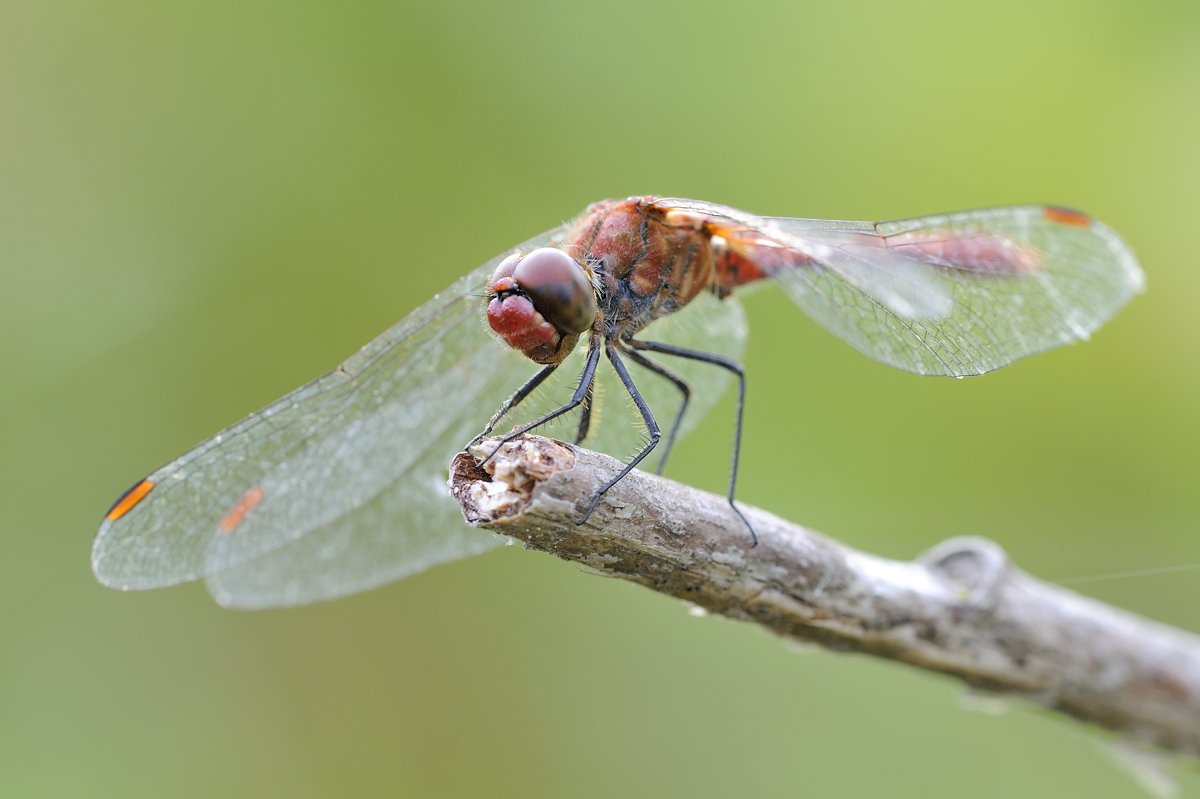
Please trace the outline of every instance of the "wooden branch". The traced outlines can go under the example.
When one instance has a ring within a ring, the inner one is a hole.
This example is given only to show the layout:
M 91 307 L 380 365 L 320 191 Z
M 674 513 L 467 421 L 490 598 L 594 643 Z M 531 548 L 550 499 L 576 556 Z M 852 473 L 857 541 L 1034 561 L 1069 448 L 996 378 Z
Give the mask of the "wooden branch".
M 525 436 L 505 446 L 481 471 L 470 454 L 460 454 L 451 465 L 451 490 L 469 523 L 515 538 L 527 545 L 637 583 L 738 620 L 753 621 L 786 638 L 884 657 L 952 676 L 979 690 L 1017 696 L 1140 741 L 1192 756 L 1200 755 L 1200 637 L 1161 625 L 1032 578 L 1011 564 L 999 546 L 981 537 L 946 540 L 912 562 L 890 561 L 860 552 L 754 508 L 741 506 L 759 538 L 757 547 L 724 499 L 639 471 L 632 472 L 604 497 L 585 526 L 574 524 L 597 488 L 621 466 L 609 457 L 541 437 Z

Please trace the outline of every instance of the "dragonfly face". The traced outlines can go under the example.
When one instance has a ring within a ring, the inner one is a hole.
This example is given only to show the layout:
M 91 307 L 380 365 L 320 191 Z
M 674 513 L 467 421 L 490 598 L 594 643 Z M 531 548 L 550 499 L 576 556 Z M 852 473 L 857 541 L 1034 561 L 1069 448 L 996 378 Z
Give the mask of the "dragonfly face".
M 1131 251 L 1111 229 L 1081 213 L 1044 205 L 997 208 L 878 223 L 763 217 L 702 201 L 638 197 L 593 204 L 578 218 L 485 263 L 419 308 L 330 373 L 280 399 L 149 475 L 112 506 L 96 537 L 92 565 L 101 582 L 119 588 L 149 588 L 204 578 L 219 602 L 240 607 L 295 605 L 359 591 L 497 545 L 487 535 L 464 527 L 444 491 L 445 465 L 490 409 L 500 405 L 485 434 L 542 385 L 566 403 L 516 430 L 520 433 L 578 409 L 577 438 L 613 452 L 629 452 L 627 421 L 594 425 L 594 382 L 615 378 L 633 398 L 651 440 L 627 466 L 632 469 L 662 437 L 664 451 L 716 399 L 713 376 L 736 377 L 743 397 L 745 380 L 735 358 L 745 331 L 733 293 L 745 284 L 773 282 L 821 325 L 877 361 L 916 373 L 958 376 L 981 374 L 1025 356 L 1086 337 L 1143 288 L 1143 275 Z M 482 332 L 479 288 L 489 291 L 485 312 L 490 326 L 513 349 L 511 358 Z M 533 378 L 511 394 L 525 357 L 543 365 Z M 652 408 L 678 410 L 664 437 Z M 626 360 L 647 372 L 635 384 Z
M 539 364 L 558 364 L 571 352 L 580 334 L 594 325 L 596 314 L 596 296 L 590 278 L 581 265 L 560 249 L 539 248 L 526 255 L 516 253 L 504 259 L 490 279 L 486 316 L 490 326 L 510 346 Z

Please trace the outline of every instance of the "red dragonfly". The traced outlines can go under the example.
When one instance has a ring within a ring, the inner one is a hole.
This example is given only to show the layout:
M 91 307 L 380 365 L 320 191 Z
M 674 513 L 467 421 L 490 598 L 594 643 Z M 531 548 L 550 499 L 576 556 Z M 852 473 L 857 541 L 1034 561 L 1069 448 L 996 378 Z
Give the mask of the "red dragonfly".
M 447 460 L 478 429 L 481 408 L 500 407 L 472 445 L 490 433 L 509 414 L 547 397 L 570 398 L 504 435 L 507 439 L 578 411 L 573 437 L 612 452 L 633 452 L 625 467 L 590 501 L 581 523 L 606 491 L 653 450 L 663 435 L 652 408 L 674 408 L 659 471 L 674 441 L 715 403 L 724 381 L 735 377 L 739 388 L 733 464 L 735 477 L 746 379 L 738 362 L 747 327 L 732 291 L 770 277 L 813 319 L 870 357 L 911 372 L 961 377 L 986 373 L 1022 357 L 1086 337 L 1144 287 L 1143 273 L 1130 249 L 1111 229 L 1079 212 L 1051 206 L 1024 206 L 978 210 L 879 223 L 764 217 L 701 201 L 636 197 L 593 204 L 577 218 L 490 260 L 421 306 L 335 369 L 206 441 L 137 483 L 112 506 L 98 530 L 92 568 L 102 583 L 120 589 L 154 588 L 203 578 L 220 604 L 250 608 L 297 605 L 361 591 L 504 543 L 465 526 L 444 487 Z M 598 398 L 614 391 L 632 397 L 643 428 L 597 413 Z M 512 395 L 522 355 L 542 366 Z M 625 359 L 649 373 L 636 385 Z M 480 315 L 509 348 L 491 342 Z

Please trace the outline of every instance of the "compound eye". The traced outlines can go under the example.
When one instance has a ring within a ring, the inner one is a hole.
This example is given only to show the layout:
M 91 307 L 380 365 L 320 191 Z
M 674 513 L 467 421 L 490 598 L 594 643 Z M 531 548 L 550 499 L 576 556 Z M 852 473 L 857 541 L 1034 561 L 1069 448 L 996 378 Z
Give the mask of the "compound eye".
M 584 269 L 563 251 L 553 248 L 540 248 L 528 253 L 516 266 L 511 277 L 528 297 L 542 317 L 564 333 L 582 333 L 593 324 L 596 314 L 596 299 L 595 292 Z
M 493 284 L 498 282 L 505 278 L 511 278 L 516 267 L 522 258 L 518 253 L 514 253 L 502 260 L 493 273 L 488 284 Z

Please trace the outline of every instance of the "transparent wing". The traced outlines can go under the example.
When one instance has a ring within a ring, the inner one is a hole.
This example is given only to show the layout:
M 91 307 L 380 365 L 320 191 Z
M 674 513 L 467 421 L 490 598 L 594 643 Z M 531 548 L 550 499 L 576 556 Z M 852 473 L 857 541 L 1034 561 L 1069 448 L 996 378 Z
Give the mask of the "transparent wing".
M 117 588 L 152 588 L 209 576 L 221 602 L 252 605 L 257 597 L 276 598 L 285 603 L 358 590 L 495 544 L 485 536 L 469 533 L 448 508 L 427 515 L 435 496 L 445 494 L 443 475 L 449 452 L 430 453 L 433 446 L 458 435 L 464 443 L 489 412 L 486 404 L 528 369 L 520 356 L 491 341 L 481 321 L 479 294 L 498 257 L 459 280 L 361 349 L 338 369 L 302 387 L 214 437 L 147 477 L 154 489 L 125 515 L 102 524 L 93 549 L 93 567 L 100 581 Z M 309 568 L 270 578 L 267 557 L 303 539 L 316 548 Z M 356 552 L 367 517 L 387 511 L 394 512 Z M 562 229 L 555 229 L 522 245 L 533 248 L 549 242 Z M 362 557 L 363 565 L 349 566 L 346 559 Z
M 481 295 L 486 279 L 503 256 L 497 256 L 442 292 L 360 350 L 336 370 L 300 388 L 212 438 L 145 478 L 150 492 L 115 519 L 103 521 L 93 549 L 93 569 L 102 583 L 121 589 L 151 588 L 205 578 L 214 597 L 224 605 L 249 608 L 295 605 L 365 590 L 441 563 L 487 550 L 504 541 L 466 526 L 446 489 L 446 468 L 452 454 L 479 431 L 501 401 L 534 372 L 535 366 L 491 337 L 483 320 Z M 728 346 L 738 350 L 746 328 L 736 305 L 719 303 L 708 318 L 697 316 L 676 326 L 734 341 Z M 616 453 L 642 435 L 621 407 L 594 421 L 589 443 Z M 564 401 L 579 373 L 576 354 L 539 393 L 544 405 Z M 679 401 L 658 378 L 643 381 L 652 402 L 671 410 Z M 518 250 L 559 243 L 565 225 L 522 244 Z M 691 418 L 697 420 L 716 398 L 701 397 Z
M 1108 226 L 1077 212 L 1049 206 L 1023 206 L 970 211 L 881 223 L 755 217 L 736 210 L 694 201 L 661 201 L 665 203 L 689 203 L 688 210 L 722 220 L 720 228 L 732 247 L 778 280 L 793 300 L 820 324 L 872 358 L 914 373 L 961 376 L 985 373 L 1023 357 L 1087 337 L 1144 287 L 1144 277 L 1129 247 Z

